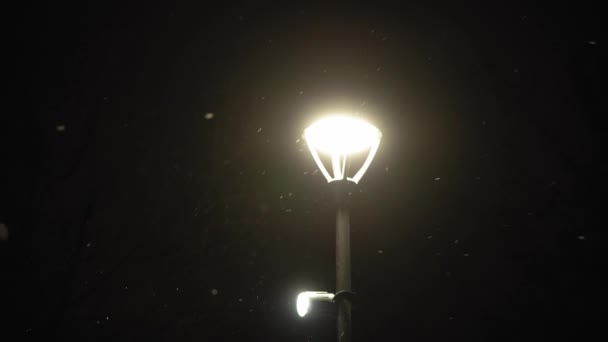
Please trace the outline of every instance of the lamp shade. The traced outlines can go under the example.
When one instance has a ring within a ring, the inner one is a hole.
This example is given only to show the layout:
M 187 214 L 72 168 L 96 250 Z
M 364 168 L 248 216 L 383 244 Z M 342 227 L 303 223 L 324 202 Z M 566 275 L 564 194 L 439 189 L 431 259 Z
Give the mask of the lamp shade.
M 328 182 L 338 181 L 346 179 L 357 184 L 367 170 L 377 151 L 382 135 L 376 127 L 359 118 L 343 115 L 335 115 L 323 118 L 309 126 L 304 132 L 304 137 L 314 159 L 322 173 Z M 362 165 L 351 178 L 347 173 L 346 165 L 354 155 L 367 153 Z M 323 155 L 329 156 L 331 163 L 331 169 L 327 169 L 321 159 Z

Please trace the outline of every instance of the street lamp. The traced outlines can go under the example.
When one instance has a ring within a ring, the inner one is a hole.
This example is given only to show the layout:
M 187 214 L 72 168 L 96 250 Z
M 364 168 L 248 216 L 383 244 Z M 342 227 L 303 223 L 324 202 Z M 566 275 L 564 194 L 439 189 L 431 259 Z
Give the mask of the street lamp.
M 298 295 L 296 303 L 298 315 L 302 318 L 312 311 L 323 311 L 324 306 L 326 308 L 329 306 L 326 304 L 331 304 L 334 298 L 334 294 L 326 292 L 318 291 L 305 291 Z
M 322 119 L 316 122 L 305 130 L 304 136 L 312 155 L 320 170 L 327 180 L 329 182 L 344 180 L 357 184 L 360 180 L 368 168 L 378 149 L 382 134 L 377 128 L 361 119 L 353 117 L 341 115 L 334 115 Z M 368 155 L 360 169 L 351 178 L 347 174 L 347 166 L 351 156 L 367 151 Z M 320 153 L 328 155 L 331 159 L 331 174 L 326 168 L 320 157 Z
M 331 297 L 337 305 L 337 336 L 339 342 L 350 342 L 352 333 L 351 314 L 352 301 L 350 259 L 350 218 L 348 208 L 348 195 L 351 187 L 359 182 L 371 163 L 378 149 L 382 135 L 376 127 L 359 118 L 343 115 L 331 115 L 316 122 L 304 130 L 304 137 L 314 159 L 321 172 L 334 189 L 337 207 L 336 222 L 336 295 Z M 364 156 L 362 165 L 357 169 L 351 170 L 352 165 L 351 160 L 357 156 Z M 300 309 L 307 308 L 307 296 L 303 296 L 301 301 L 297 302 L 303 305 L 298 307 L 298 312 L 308 312 Z M 322 157 L 329 158 L 329 169 L 325 166 Z

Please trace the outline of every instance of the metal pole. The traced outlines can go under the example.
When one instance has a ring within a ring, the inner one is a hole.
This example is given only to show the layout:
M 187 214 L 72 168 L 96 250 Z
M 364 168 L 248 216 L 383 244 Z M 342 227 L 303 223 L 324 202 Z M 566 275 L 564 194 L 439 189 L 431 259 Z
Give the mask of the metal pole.
M 350 255 L 350 225 L 349 212 L 345 205 L 339 205 L 336 217 L 336 293 L 343 291 L 351 292 L 351 278 Z M 338 342 L 351 342 L 352 329 L 351 312 L 352 302 L 348 296 L 340 296 L 337 302 L 337 338 Z

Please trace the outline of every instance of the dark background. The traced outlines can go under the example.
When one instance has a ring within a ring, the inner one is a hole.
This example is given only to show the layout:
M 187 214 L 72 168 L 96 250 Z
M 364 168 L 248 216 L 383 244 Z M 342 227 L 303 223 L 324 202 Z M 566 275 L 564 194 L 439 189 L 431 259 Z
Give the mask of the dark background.
M 606 269 L 599 243 L 607 241 L 600 192 L 605 170 L 600 146 L 604 109 L 600 101 L 599 50 L 604 42 L 599 7 L 583 2 L 545 6 L 516 3 L 463 3 L 444 5 L 429 2 L 382 8 L 373 5 L 297 5 L 289 6 L 237 5 L 221 8 L 201 1 L 191 4 L 160 3 L 32 4 L 6 14 L 18 19 L 9 32 L 17 44 L 8 53 L 18 61 L 4 67 L 18 74 L 16 109 L 3 111 L 0 203 L 2 278 L 5 335 L 15 339 L 78 341 L 333 341 L 333 317 L 297 318 L 294 298 L 300 290 L 334 290 L 334 211 L 327 183 L 318 172 L 301 136 L 304 127 L 330 107 L 358 111 L 381 129 L 384 134 L 380 150 L 354 198 L 352 219 L 353 286 L 358 295 L 353 314 L 355 341 L 534 341 L 554 339 L 591 340 L 604 332 L 601 273 Z

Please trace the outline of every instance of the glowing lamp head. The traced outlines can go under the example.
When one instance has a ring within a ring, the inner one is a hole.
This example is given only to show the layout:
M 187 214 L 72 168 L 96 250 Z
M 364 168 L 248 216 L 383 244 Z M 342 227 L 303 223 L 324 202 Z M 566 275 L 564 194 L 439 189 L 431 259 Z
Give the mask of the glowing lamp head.
M 336 115 L 321 119 L 307 128 L 304 133 L 304 137 L 316 163 L 328 182 L 346 179 L 355 183 L 359 181 L 369 166 L 378 149 L 382 134 L 376 127 L 361 119 L 354 117 L 342 115 Z M 349 177 L 345 174 L 346 164 L 350 156 L 367 151 L 368 155 L 359 171 L 353 177 Z M 329 172 L 322 162 L 319 154 L 325 154 L 330 156 L 332 165 L 331 170 L 333 174 Z
M 363 151 L 372 147 L 381 137 L 379 130 L 370 124 L 360 119 L 347 116 L 331 116 L 323 119 L 316 122 L 305 130 L 305 136 L 307 143 L 322 151 L 331 155 L 346 155 Z
M 308 312 L 308 310 L 310 306 L 310 300 L 307 292 L 303 292 L 303 293 L 298 294 L 296 306 L 297 304 L 297 312 L 300 317 L 304 317 Z
M 334 297 L 334 294 L 326 292 L 320 291 L 307 291 L 300 293 L 297 297 L 296 304 L 297 312 L 300 317 L 306 316 L 317 303 L 331 303 Z

